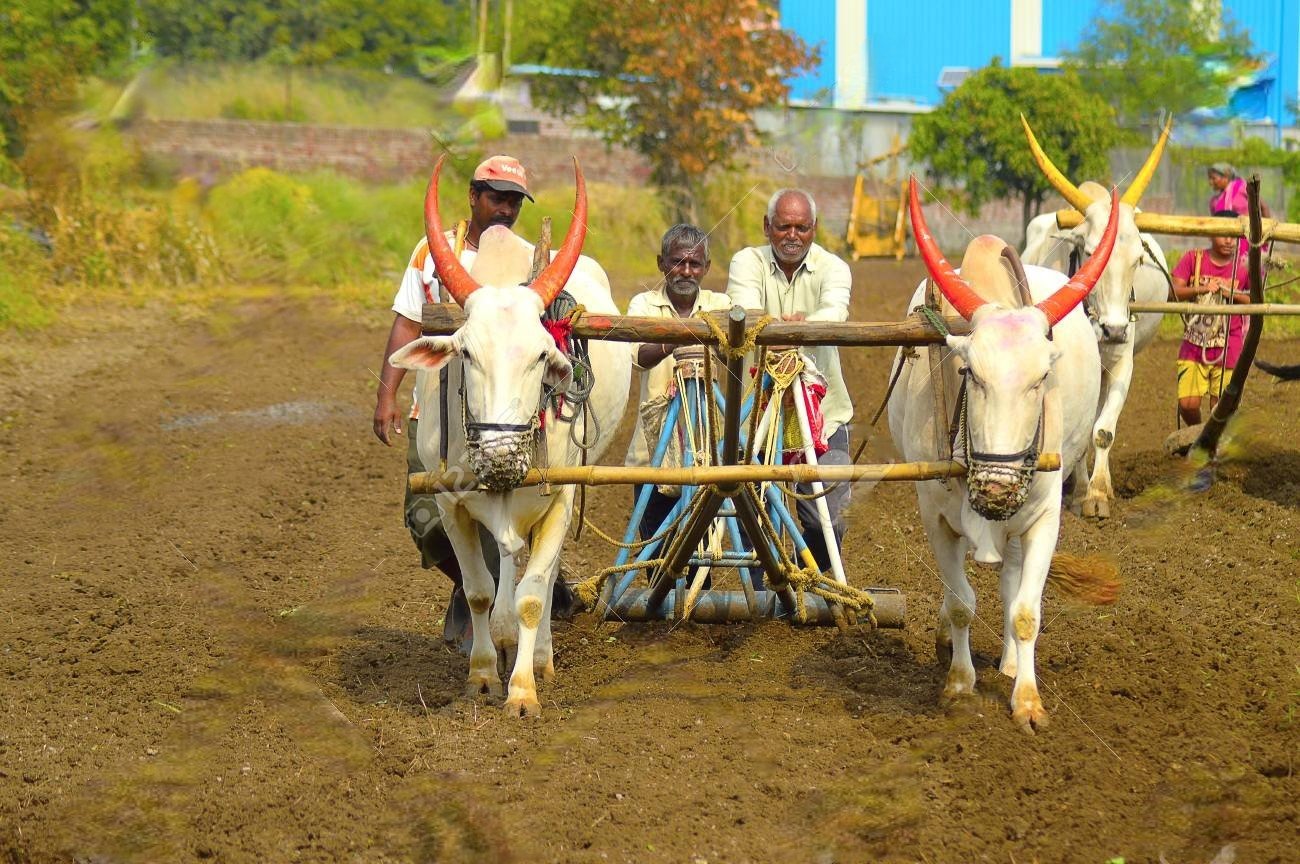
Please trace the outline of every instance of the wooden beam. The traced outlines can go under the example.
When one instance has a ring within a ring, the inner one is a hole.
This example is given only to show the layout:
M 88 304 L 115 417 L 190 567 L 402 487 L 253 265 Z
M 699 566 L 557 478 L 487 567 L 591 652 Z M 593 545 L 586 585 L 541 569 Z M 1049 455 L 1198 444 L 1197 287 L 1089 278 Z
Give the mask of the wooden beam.
M 1187 302 L 1153 302 L 1151 303 L 1129 303 L 1129 309 L 1134 312 L 1143 313 L 1233 315 L 1242 315 L 1259 316 L 1276 315 L 1283 316 L 1300 315 L 1300 304 L 1254 303 L 1225 304 L 1221 305 L 1206 305 Z
M 1150 213 L 1139 213 L 1134 216 L 1137 227 L 1141 232 L 1185 236 L 1223 236 L 1246 237 L 1250 234 L 1249 217 L 1244 215 L 1238 218 L 1187 216 Z M 1282 222 L 1272 219 L 1262 219 L 1263 238 L 1290 243 L 1300 243 L 1300 224 Z M 1066 229 L 1075 227 L 1082 223 L 1084 217 L 1076 210 L 1067 208 L 1057 211 L 1057 223 L 1059 228 Z
M 757 335 L 756 344 L 763 345 L 909 346 L 942 343 L 945 338 L 921 319 L 908 319 L 900 322 L 771 322 Z M 620 342 L 655 342 L 671 344 L 712 344 L 716 341 L 707 323 L 697 318 L 679 318 L 667 319 L 584 313 L 575 322 L 574 335 L 583 338 L 596 338 Z M 449 335 L 461 327 L 466 319 L 463 311 L 457 304 L 424 304 L 421 329 L 425 335 Z M 962 335 L 970 333 L 970 323 L 959 317 L 948 317 L 945 322 L 952 333 Z M 751 329 L 763 315 L 759 311 L 748 311 L 744 326 Z M 728 311 L 719 311 L 710 314 L 725 333 Z
M 749 482 L 781 481 L 790 483 L 871 481 L 913 481 L 965 476 L 967 467 L 956 461 L 847 465 L 765 465 L 757 464 L 683 468 L 603 466 L 572 466 L 530 470 L 520 485 L 525 487 L 543 484 L 592 486 L 628 484 L 709 485 L 732 485 Z M 446 472 L 416 472 L 409 475 L 408 482 L 414 494 L 477 490 L 477 480 L 471 472 L 453 469 Z M 1055 471 L 1060 469 L 1060 453 L 1045 453 L 1039 456 L 1038 471 Z

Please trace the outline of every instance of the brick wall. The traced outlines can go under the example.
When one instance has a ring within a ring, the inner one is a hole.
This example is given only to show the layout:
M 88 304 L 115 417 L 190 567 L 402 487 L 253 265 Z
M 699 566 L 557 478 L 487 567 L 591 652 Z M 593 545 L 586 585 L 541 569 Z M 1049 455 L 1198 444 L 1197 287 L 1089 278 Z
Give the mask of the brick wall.
M 326 169 L 373 182 L 397 181 L 426 175 L 435 160 L 435 141 L 424 129 L 389 129 L 229 120 L 147 120 L 134 123 L 130 132 L 144 153 L 160 159 L 183 174 L 214 182 L 246 168 L 260 166 L 290 173 Z M 492 143 L 492 150 L 513 155 L 527 167 L 534 188 L 572 184 L 572 157 L 577 156 L 589 181 L 641 185 L 648 183 L 651 168 L 642 156 L 622 148 L 609 148 L 599 139 L 580 132 L 566 136 L 549 127 L 540 134 L 509 134 Z M 828 236 L 843 237 L 853 190 L 853 178 L 811 176 L 761 168 L 777 164 L 770 160 L 754 159 L 754 171 L 771 175 L 770 189 L 756 190 L 765 196 L 780 186 L 801 186 L 808 189 L 818 201 L 821 222 Z
M 428 131 L 421 129 L 389 129 L 227 120 L 146 120 L 133 125 L 131 133 L 143 152 L 173 165 L 179 172 L 214 180 L 256 165 L 290 173 L 326 169 L 374 182 L 400 180 L 428 173 L 434 161 L 435 143 Z M 493 144 L 493 149 L 514 155 L 526 165 L 538 186 L 571 183 L 571 156 L 578 156 L 588 177 L 611 182 L 646 183 L 650 168 L 640 156 L 621 149 L 609 149 L 597 138 L 508 135 Z

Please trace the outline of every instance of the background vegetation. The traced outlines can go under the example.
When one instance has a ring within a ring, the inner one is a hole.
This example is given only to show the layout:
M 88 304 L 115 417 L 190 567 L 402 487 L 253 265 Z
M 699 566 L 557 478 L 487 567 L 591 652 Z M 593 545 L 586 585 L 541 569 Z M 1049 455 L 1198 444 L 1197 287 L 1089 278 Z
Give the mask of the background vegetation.
M 469 4 L 453 1 L 219 0 L 201 5 L 173 0 L 0 0 L 0 286 L 0 328 L 50 326 L 68 303 L 149 299 L 201 303 L 218 292 L 275 290 L 325 296 L 372 311 L 386 301 L 420 232 L 421 180 L 375 187 L 327 173 L 291 176 L 256 168 L 206 187 L 142 159 L 114 126 L 141 115 L 457 128 L 474 151 L 504 125 L 488 106 L 480 115 L 450 104 L 448 81 L 470 68 L 478 46 Z M 552 81 L 540 98 L 613 141 L 641 150 L 654 166 L 655 189 L 593 185 L 589 250 L 615 272 L 646 281 L 654 279 L 653 254 L 663 227 L 683 215 L 714 231 L 713 258 L 720 262 L 760 234 L 762 208 L 774 182 L 749 175 L 739 153 L 755 140 L 754 108 L 784 101 L 788 79 L 816 60 L 809 47 L 770 25 L 770 7 L 759 1 L 691 0 L 668 22 L 634 0 L 536 0 L 516 7 L 491 2 L 485 49 L 505 51 L 507 8 L 513 8 L 511 59 L 597 72 Z M 1206 5 L 1187 0 L 1113 0 L 1062 76 L 993 66 L 974 75 L 933 114 L 918 119 L 910 147 L 946 186 L 944 194 L 972 209 L 993 198 L 1018 197 L 1032 215 L 1047 189 L 1013 125 L 987 126 L 987 116 L 1025 111 L 1054 160 L 1073 178 L 1105 177 L 1104 154 L 1120 136 L 1149 135 L 1156 105 L 1179 113 L 1225 101 L 1232 78 L 1258 61 L 1230 20 L 1218 32 L 1206 27 Z M 1247 140 L 1222 152 L 1170 148 L 1176 164 L 1198 165 L 1225 158 L 1242 168 L 1276 166 L 1288 187 L 1300 185 L 1300 156 Z M 556 188 L 525 209 L 518 229 L 528 237 L 546 214 L 567 225 L 571 191 Z M 445 184 L 445 212 L 463 213 L 463 176 Z M 1284 302 L 1298 297 L 1293 282 L 1271 298 Z M 1300 195 L 1287 216 L 1300 220 Z

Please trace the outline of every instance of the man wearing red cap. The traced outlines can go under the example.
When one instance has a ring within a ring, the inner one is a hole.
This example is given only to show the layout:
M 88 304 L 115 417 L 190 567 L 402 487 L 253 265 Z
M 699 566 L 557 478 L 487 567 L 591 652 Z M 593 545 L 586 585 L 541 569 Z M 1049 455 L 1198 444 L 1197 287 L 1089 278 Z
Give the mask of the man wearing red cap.
M 414 250 L 392 305 L 395 316 L 383 356 L 372 431 L 385 445 L 391 445 L 390 433 L 403 433 L 396 395 L 406 370 L 389 365 L 387 357 L 421 335 L 422 304 L 440 301 L 440 287 L 426 238 L 422 237 Z M 456 250 L 460 261 L 468 270 L 476 258 L 478 241 L 483 231 L 496 224 L 512 228 L 518 217 L 525 197 L 534 200 L 528 190 L 526 170 L 515 158 L 497 154 L 483 161 L 475 170 L 469 188 L 470 216 L 462 248 Z M 405 521 L 421 554 L 423 568 L 436 567 L 448 575 L 456 586 L 444 628 L 444 639 L 460 640 L 468 623 L 468 610 L 461 588 L 461 571 L 441 522 L 434 495 L 412 495 L 408 489 L 404 502 Z M 413 398 L 408 435 L 407 459 L 409 471 L 425 471 L 416 451 L 416 428 L 420 410 Z M 490 571 L 498 574 L 497 545 L 488 534 L 482 545 Z M 447 232 L 448 241 L 455 247 L 455 230 Z M 438 422 L 435 410 L 431 422 Z

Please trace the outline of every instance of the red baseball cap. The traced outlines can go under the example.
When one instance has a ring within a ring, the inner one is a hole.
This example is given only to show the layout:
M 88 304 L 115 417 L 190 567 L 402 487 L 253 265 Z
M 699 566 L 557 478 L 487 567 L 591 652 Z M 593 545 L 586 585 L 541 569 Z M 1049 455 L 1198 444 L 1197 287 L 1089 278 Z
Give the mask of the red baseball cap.
M 535 201 L 527 188 L 527 176 L 525 170 L 519 161 L 506 155 L 494 155 L 483 161 L 476 169 L 472 179 L 476 182 L 483 182 L 496 191 L 521 193 L 531 201 Z

